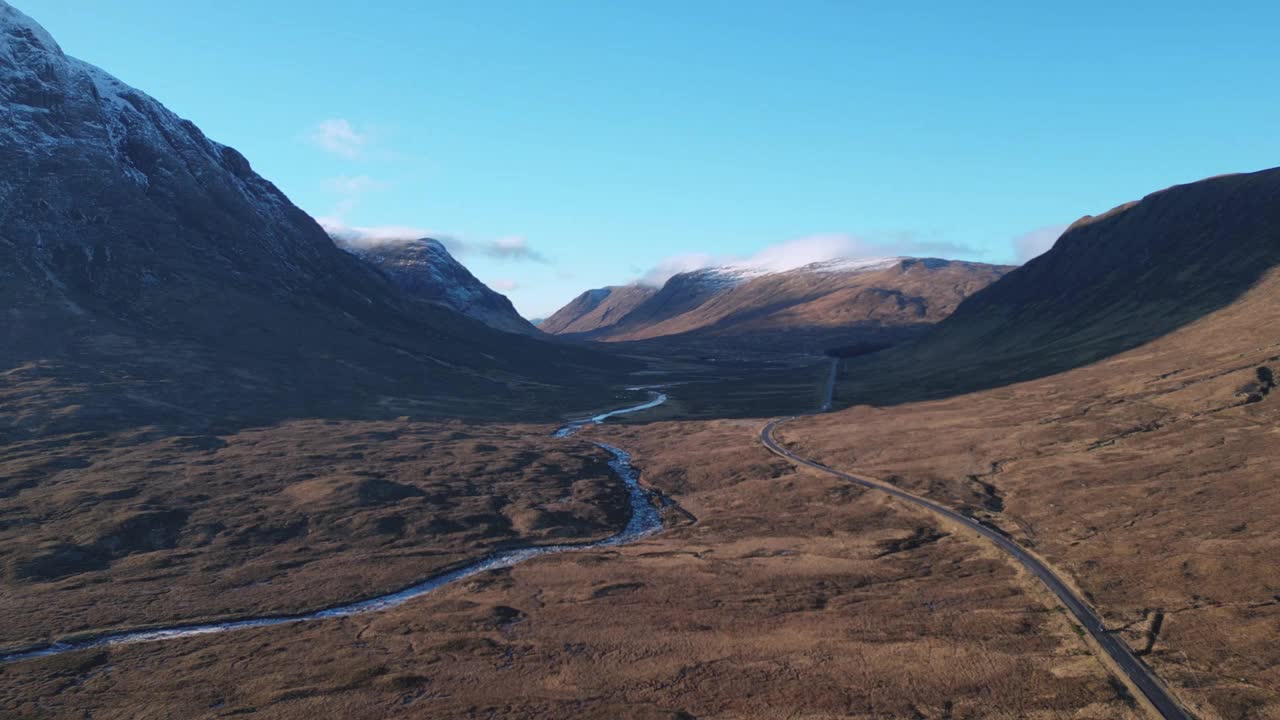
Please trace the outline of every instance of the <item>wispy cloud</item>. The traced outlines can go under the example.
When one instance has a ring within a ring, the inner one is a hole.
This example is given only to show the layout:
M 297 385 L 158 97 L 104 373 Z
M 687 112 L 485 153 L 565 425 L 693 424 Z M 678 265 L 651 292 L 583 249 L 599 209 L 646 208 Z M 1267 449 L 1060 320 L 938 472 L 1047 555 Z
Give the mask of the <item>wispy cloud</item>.
M 367 175 L 358 175 L 356 176 L 341 176 L 329 178 L 325 181 L 326 186 L 333 191 L 345 195 L 356 195 L 388 189 L 389 184 L 375 179 Z
M 492 288 L 501 292 L 509 292 L 515 290 L 519 287 L 519 283 L 512 279 L 497 279 L 487 284 Z
M 547 258 L 529 246 L 528 242 L 523 236 L 512 235 L 498 238 L 490 242 L 473 243 L 454 239 L 454 242 L 460 244 L 460 252 L 465 253 L 469 252 L 482 254 L 499 259 L 518 260 L 546 263 Z
M 642 274 L 638 281 L 641 285 L 660 286 L 674 275 L 712 266 L 718 264 L 715 256 L 708 254 L 684 254 L 665 258 L 652 268 Z
M 351 159 L 356 159 L 362 156 L 370 140 L 370 135 L 366 132 L 359 131 L 350 121 L 340 118 L 333 118 L 322 121 L 312 128 L 308 136 L 311 142 L 325 151 Z
M 414 240 L 436 235 L 429 230 L 410 226 L 393 225 L 373 226 L 354 226 L 346 224 L 340 217 L 328 216 L 314 218 L 331 237 L 344 244 L 354 246 L 369 246 Z
M 798 268 L 814 263 L 837 259 L 932 255 L 952 257 L 974 253 L 972 248 L 903 231 L 871 239 L 844 233 L 823 233 L 804 236 L 774 244 L 748 256 L 720 256 L 704 253 L 691 253 L 665 258 L 638 279 L 641 284 L 659 286 L 675 274 L 711 267 L 729 266 L 777 272 Z
M 339 216 L 322 216 L 315 219 L 331 237 L 345 245 L 365 247 L 406 242 L 429 237 L 437 240 L 447 248 L 454 257 L 481 256 L 504 260 L 546 263 L 550 261 L 542 254 L 531 247 L 522 236 L 506 236 L 491 240 L 472 240 L 454 234 L 405 225 L 358 226 L 348 224 Z
M 324 217 L 333 224 L 340 224 L 343 220 L 361 201 L 365 195 L 387 189 L 389 184 L 372 178 L 366 175 L 342 176 L 330 178 L 324 181 L 327 189 L 338 196 L 338 200 Z
M 1067 228 L 1069 224 L 1053 224 L 1036 229 L 1017 237 L 1013 241 L 1016 256 L 1018 263 L 1024 263 L 1050 249 Z

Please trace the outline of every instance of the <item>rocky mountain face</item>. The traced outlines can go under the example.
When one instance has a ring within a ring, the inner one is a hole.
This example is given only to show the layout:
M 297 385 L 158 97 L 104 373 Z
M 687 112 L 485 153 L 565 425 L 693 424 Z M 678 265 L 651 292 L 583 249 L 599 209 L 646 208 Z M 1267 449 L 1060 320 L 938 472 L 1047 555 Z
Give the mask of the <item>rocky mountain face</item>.
M 613 286 L 589 290 L 583 293 L 540 323 L 539 328 L 545 332 L 557 334 L 585 334 L 603 330 L 612 326 L 624 318 L 634 309 L 657 293 L 658 288 L 637 284 Z
M 892 343 L 911 337 L 950 314 L 962 300 L 1008 271 L 1008 267 L 937 259 L 885 258 L 832 260 L 782 272 L 771 272 L 750 268 L 711 268 L 675 275 L 661 288 L 640 297 L 626 313 L 615 313 L 608 323 L 578 321 L 544 328 L 551 332 L 604 341 L 677 340 L 684 342 L 759 345 L 808 344 L 810 352 L 869 343 Z M 589 291 L 558 313 L 570 317 L 587 317 L 595 291 Z
M 432 238 L 372 243 L 355 243 L 336 236 L 335 241 L 349 252 L 376 267 L 404 291 L 416 297 L 442 305 L 497 329 L 508 332 L 531 334 L 538 332 L 532 324 L 519 315 L 508 298 L 485 285 L 451 255 L 442 243 Z
M 614 362 L 591 353 L 500 333 L 451 310 L 413 297 L 371 266 L 336 247 L 325 232 L 232 148 L 221 145 L 147 95 L 68 55 L 37 23 L 0 0 L 0 305 L 0 399 L 9 411 L 0 433 L 167 422 L 201 425 L 323 413 L 443 412 L 455 406 L 472 412 L 536 406 L 535 395 L 572 398 L 582 385 L 604 377 Z

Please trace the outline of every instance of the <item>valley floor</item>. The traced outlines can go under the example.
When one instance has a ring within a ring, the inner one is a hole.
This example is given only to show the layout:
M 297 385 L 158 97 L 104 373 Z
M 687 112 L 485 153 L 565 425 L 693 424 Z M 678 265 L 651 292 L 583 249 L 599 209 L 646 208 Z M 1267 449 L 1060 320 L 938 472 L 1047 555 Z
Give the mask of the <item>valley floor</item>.
M 697 407 L 712 413 L 717 385 L 707 375 L 674 389 L 668 406 L 558 442 L 545 426 L 445 423 L 304 421 L 222 438 L 139 438 L 131 445 L 37 444 L 10 456 L 8 471 L 36 472 L 22 463 L 56 463 L 55 479 L 4 498 L 5 602 L 13 611 L 3 639 L 11 647 L 56 634 L 215 615 L 310 607 L 377 592 L 504 543 L 602 537 L 625 524 L 625 499 L 592 439 L 629 449 L 643 483 L 678 501 L 690 516 L 633 545 L 544 557 L 466 580 L 384 613 L 65 655 L 0 666 L 0 711 L 14 718 L 308 717 L 1001 718 L 1137 718 L 1145 715 L 1042 586 L 995 548 L 879 493 L 790 465 L 758 444 L 763 419 L 662 420 Z M 1194 326 L 1156 343 L 1062 375 L 943 400 L 877 408 L 864 406 L 789 422 L 778 434 L 792 449 L 832 467 L 873 475 L 988 521 L 1053 564 L 1200 719 L 1280 718 L 1280 584 L 1272 432 L 1280 420 L 1267 376 L 1280 348 L 1266 345 L 1245 353 L 1217 349 Z M 810 408 L 821 400 L 825 367 L 765 372 L 765 381 L 721 402 L 776 401 L 798 388 Z M 165 546 L 163 511 L 190 507 L 182 528 L 211 528 L 207 534 L 181 532 Z M 67 554 L 59 536 L 106 556 Z M 65 568 L 77 557 L 106 565 Z
M 260 717 L 731 717 L 1120 718 L 1139 716 L 1122 687 L 1117 687 L 1055 606 L 1009 562 L 978 542 L 942 531 L 931 519 L 820 475 L 796 471 L 755 444 L 756 420 L 596 428 L 587 434 L 631 449 L 645 482 L 675 497 L 698 519 L 632 546 L 547 557 L 475 578 L 382 614 L 67 655 L 0 667 L 0 705 L 15 717 L 218 717 L 251 712 Z
M 1199 718 L 1259 719 L 1280 717 L 1280 569 L 1279 487 L 1275 473 L 1280 457 L 1274 438 L 1280 415 L 1270 378 L 1280 359 L 1280 345 L 1260 342 L 1248 349 L 1241 339 L 1278 312 L 1272 304 L 1253 301 L 1142 347 L 1070 372 L 1012 386 L 936 401 L 877 408 L 863 405 L 834 415 L 796 420 L 778 433 L 796 452 L 836 468 L 871 475 L 981 517 L 1055 565 L 1060 574 L 1072 578 L 1108 625 L 1129 643 Z

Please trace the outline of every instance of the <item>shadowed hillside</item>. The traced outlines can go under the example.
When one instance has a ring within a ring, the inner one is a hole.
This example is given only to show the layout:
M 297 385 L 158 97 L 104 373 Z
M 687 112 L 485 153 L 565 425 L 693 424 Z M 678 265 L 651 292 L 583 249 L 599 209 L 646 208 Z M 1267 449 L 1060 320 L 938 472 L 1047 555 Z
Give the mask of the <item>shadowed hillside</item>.
M 626 318 L 629 313 L 656 293 L 657 288 L 636 284 L 621 286 L 613 286 L 586 291 L 540 323 L 538 327 L 545 332 L 557 334 L 587 334 L 604 330 Z
M 216 143 L 155 100 L 88 64 L 67 56 L 37 23 L 0 2 L 0 269 L 0 399 L 5 407 L 0 439 L 52 432 L 151 425 L 222 429 L 299 416 L 441 415 L 555 417 L 559 411 L 610 402 L 609 384 L 630 364 L 579 349 L 498 332 L 437 304 L 419 300 L 355 257 L 337 248 L 324 231 L 233 149 Z
M 1280 168 L 1253 173 L 1223 176 L 1169 188 L 1100 215 L 1079 220 L 1064 233 L 1053 248 L 963 302 L 952 315 L 916 342 L 846 363 L 839 394 L 840 402 L 890 403 L 966 392 L 1054 374 L 1131 349 L 1221 310 L 1251 291 L 1272 294 L 1274 289 L 1256 285 L 1280 260 Z

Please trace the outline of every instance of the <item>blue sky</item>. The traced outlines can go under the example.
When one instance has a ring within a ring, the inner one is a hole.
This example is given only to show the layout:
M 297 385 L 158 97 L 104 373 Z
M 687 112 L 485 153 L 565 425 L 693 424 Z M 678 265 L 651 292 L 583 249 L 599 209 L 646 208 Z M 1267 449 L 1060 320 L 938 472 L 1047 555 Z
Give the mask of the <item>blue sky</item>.
M 68 53 L 101 66 L 199 124 L 210 137 L 235 147 L 309 213 L 354 228 L 426 230 L 453 238 L 461 258 L 480 278 L 507 292 L 526 315 L 545 315 L 582 290 L 727 258 L 859 254 L 925 254 L 1010 263 L 1055 235 L 1054 228 L 1171 184 L 1276 165 L 1280 156 L 1280 53 L 1274 48 L 1280 5 L 1272 2 L 982 2 L 715 2 L 708 0 L 462 2 L 249 0 L 16 0 L 14 4 L 48 28 Z

